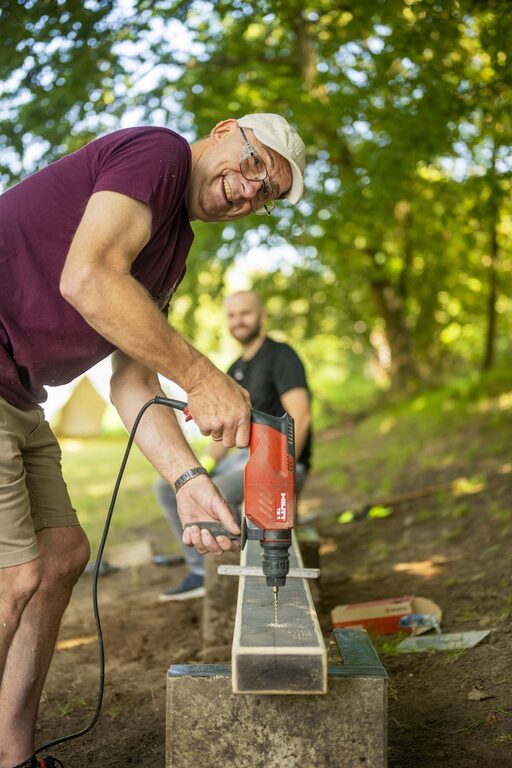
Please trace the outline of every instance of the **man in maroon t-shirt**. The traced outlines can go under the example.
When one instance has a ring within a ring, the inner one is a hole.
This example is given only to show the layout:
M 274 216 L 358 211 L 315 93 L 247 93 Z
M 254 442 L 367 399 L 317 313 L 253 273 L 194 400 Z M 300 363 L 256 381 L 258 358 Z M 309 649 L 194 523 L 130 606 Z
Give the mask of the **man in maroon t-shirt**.
M 189 146 L 183 138 L 168 129 L 153 127 L 124 129 L 97 140 L 21 182 L 0 196 L 0 627 L 0 768 L 40 766 L 34 754 L 34 729 L 40 697 L 61 619 L 74 585 L 89 557 L 89 545 L 70 502 L 60 468 L 60 451 L 39 406 L 46 398 L 44 386 L 65 383 L 113 352 L 112 400 L 129 430 L 143 404 L 161 393 L 158 372 L 178 383 L 187 393 L 190 411 L 202 433 L 230 448 L 248 446 L 251 411 L 248 394 L 171 328 L 166 317 L 170 299 L 183 276 L 192 238 L 190 220 L 226 222 L 254 213 L 269 213 L 280 197 L 297 203 L 303 192 L 304 144 L 294 129 L 279 115 L 259 114 L 219 122 L 207 137 Z M 178 486 L 178 511 L 183 524 L 203 520 L 220 521 L 231 533 L 240 533 L 227 504 L 190 451 L 171 409 L 149 408 L 137 432 L 137 444 L 167 482 Z M 239 545 L 225 537 L 216 537 L 194 525 L 185 529 L 183 544 L 218 555 Z

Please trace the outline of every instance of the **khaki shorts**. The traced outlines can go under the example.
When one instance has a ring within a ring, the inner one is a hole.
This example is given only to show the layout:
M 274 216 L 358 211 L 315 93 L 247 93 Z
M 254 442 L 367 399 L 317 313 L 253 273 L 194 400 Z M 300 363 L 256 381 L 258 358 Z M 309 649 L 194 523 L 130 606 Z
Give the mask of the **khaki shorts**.
M 25 563 L 40 556 L 35 532 L 44 528 L 80 525 L 71 503 L 61 469 L 61 450 L 41 410 L 21 411 L 0 398 L 0 568 Z

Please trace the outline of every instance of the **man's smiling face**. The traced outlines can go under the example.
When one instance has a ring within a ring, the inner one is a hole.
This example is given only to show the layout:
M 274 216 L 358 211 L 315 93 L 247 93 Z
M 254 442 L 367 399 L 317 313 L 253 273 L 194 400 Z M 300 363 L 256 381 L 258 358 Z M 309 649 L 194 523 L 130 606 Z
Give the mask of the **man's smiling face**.
M 234 220 L 252 213 L 251 201 L 256 201 L 256 197 L 262 185 L 262 181 L 252 181 L 245 179 L 240 170 L 240 159 L 244 144 L 241 132 L 235 119 L 229 119 L 218 124 L 211 133 L 209 143 L 194 164 L 194 152 L 191 179 L 187 197 L 187 205 L 190 218 L 213 222 Z M 287 160 L 276 152 L 261 144 L 250 129 L 245 129 L 249 140 L 265 162 L 275 198 L 279 197 L 289 190 L 292 182 L 291 168 Z

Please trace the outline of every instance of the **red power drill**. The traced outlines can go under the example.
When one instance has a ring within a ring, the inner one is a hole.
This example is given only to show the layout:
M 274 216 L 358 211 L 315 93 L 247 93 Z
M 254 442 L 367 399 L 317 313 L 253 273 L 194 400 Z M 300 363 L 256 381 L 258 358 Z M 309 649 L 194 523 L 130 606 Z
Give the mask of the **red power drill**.
M 250 456 L 245 468 L 244 487 L 245 516 L 242 525 L 242 548 L 246 538 L 259 540 L 262 548 L 262 569 L 268 586 L 272 587 L 277 598 L 278 588 L 284 586 L 289 569 L 289 548 L 291 544 L 291 533 L 295 520 L 295 458 L 294 419 L 285 413 L 281 418 L 253 410 L 251 417 Z
M 250 451 L 244 474 L 244 515 L 241 526 L 241 546 L 243 550 L 247 539 L 259 540 L 262 548 L 262 569 L 267 585 L 272 587 L 276 601 L 279 587 L 284 586 L 289 569 L 289 548 L 291 544 L 291 533 L 295 520 L 295 456 L 294 419 L 288 414 L 277 417 L 252 409 L 251 416 Z M 224 535 L 235 538 L 219 524 L 207 522 L 186 523 L 186 527 L 193 525 L 209 530 L 214 536 Z

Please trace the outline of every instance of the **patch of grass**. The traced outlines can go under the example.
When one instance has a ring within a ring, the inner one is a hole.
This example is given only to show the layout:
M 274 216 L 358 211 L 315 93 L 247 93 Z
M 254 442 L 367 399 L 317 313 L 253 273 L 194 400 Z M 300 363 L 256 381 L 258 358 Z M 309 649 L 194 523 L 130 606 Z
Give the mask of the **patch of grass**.
M 437 510 L 430 506 L 428 507 L 423 507 L 420 511 L 416 513 L 415 520 L 419 522 L 427 522 L 432 520 L 432 519 L 437 517 Z
M 325 480 L 329 487 L 333 490 L 340 491 L 344 491 L 348 489 L 349 485 L 349 479 L 347 474 L 343 472 L 329 471 L 326 475 Z
M 66 702 L 63 704 L 58 703 L 57 705 L 61 716 L 64 717 L 68 717 L 74 710 L 74 708 L 71 702 Z
M 395 635 L 386 636 L 371 634 L 372 643 L 374 645 L 379 656 L 386 657 L 393 657 L 399 655 L 398 647 L 400 644 L 407 636 L 405 632 L 400 632 Z
M 459 577 L 453 576 L 449 577 L 446 581 L 446 586 L 451 587 L 467 584 L 467 579 L 463 577 Z
M 512 734 L 501 734 L 494 739 L 495 743 L 499 745 L 511 745 L 512 743 Z
M 511 719 L 512 717 L 512 710 L 508 709 L 506 709 L 498 705 L 494 708 L 494 712 L 501 718 L 504 719 Z
M 466 609 L 457 614 L 456 615 L 456 621 L 475 621 L 479 619 L 481 614 L 477 610 Z
M 127 439 L 62 440 L 62 461 L 64 474 L 73 505 L 76 509 L 81 523 L 91 542 L 93 554 L 96 550 L 102 532 L 117 475 L 127 443 Z M 155 530 L 164 533 L 168 528 L 153 493 L 153 484 L 157 476 L 156 472 L 137 447 L 133 445 L 120 487 L 109 535 L 109 544 L 121 543 L 127 539 L 127 531 L 155 526 Z
M 375 384 L 360 370 L 342 371 L 338 364 L 331 367 L 327 365 L 320 366 L 310 372 L 310 379 L 312 390 L 315 394 L 313 401 L 313 415 L 316 429 L 322 429 L 339 423 L 344 419 L 374 407 L 376 399 L 380 396 Z
M 503 500 L 492 500 L 488 506 L 488 512 L 491 517 L 495 519 L 504 521 L 508 521 L 512 519 L 512 507 L 508 506 L 503 506 Z
M 455 735 L 465 733 L 469 733 L 476 730 L 481 727 L 486 726 L 486 721 L 482 720 L 476 720 L 478 721 L 473 721 L 466 727 L 454 730 L 448 732 L 448 735 Z
M 464 653 L 468 649 L 462 648 L 455 648 L 444 652 L 444 660 L 445 664 L 451 664 L 458 660 Z
M 500 620 L 504 620 L 509 619 L 512 615 L 512 594 L 508 594 L 503 600 L 501 611 L 499 616 Z
M 388 698 L 393 701 L 398 701 L 399 698 L 397 686 L 395 685 L 392 682 L 388 684 Z
M 113 721 L 117 720 L 121 714 L 121 708 L 117 706 L 113 705 L 107 710 L 107 714 L 109 718 Z
M 438 538 L 439 542 L 448 543 L 454 542 L 460 539 L 465 533 L 465 528 L 462 524 L 458 523 L 444 528 Z
M 440 516 L 442 518 L 452 518 L 457 519 L 467 514 L 470 510 L 470 506 L 467 501 L 460 501 L 452 497 L 448 497 L 442 506 Z
M 328 473 L 327 484 L 334 489 L 348 491 L 359 499 L 377 497 L 403 485 L 403 478 L 409 476 L 411 469 L 439 471 L 455 467 L 470 458 L 482 461 L 504 453 L 509 438 L 508 421 L 512 426 L 512 400 L 509 373 L 496 371 L 489 377 L 472 376 L 455 380 L 437 390 L 428 390 L 396 402 L 387 402 L 371 410 L 368 416 L 359 422 L 350 435 L 315 445 L 314 469 Z M 460 496 L 478 492 L 484 488 L 486 478 L 475 476 L 463 481 L 458 498 L 446 493 L 446 499 L 450 498 L 447 516 L 456 518 L 466 515 L 468 506 Z M 491 422 L 496 413 L 499 418 L 494 426 Z M 472 432 L 476 439 L 468 440 L 467 435 Z

